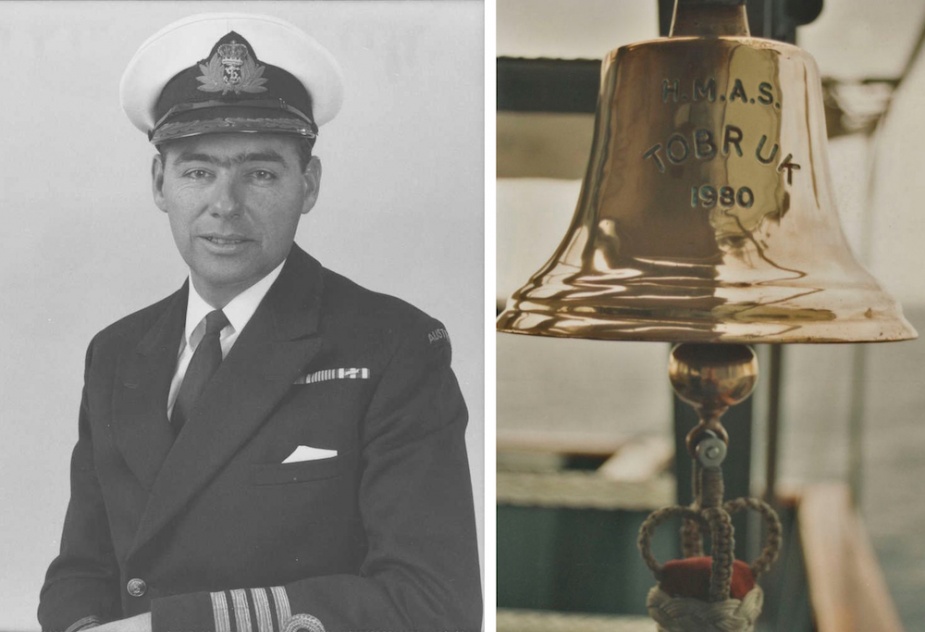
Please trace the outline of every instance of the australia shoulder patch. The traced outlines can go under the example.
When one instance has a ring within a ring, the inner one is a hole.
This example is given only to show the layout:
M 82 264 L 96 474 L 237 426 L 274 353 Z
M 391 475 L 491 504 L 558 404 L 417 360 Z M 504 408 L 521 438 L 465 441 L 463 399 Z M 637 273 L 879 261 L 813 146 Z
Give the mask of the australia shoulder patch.
M 428 342 L 432 345 L 444 341 L 447 343 L 450 341 L 448 332 L 444 327 L 440 327 L 429 332 L 427 335 Z

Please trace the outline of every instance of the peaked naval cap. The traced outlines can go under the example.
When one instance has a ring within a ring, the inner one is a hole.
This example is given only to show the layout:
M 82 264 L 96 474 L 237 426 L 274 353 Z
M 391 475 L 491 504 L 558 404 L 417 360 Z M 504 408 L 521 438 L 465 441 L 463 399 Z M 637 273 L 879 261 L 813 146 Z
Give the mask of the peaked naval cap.
M 314 140 L 319 126 L 335 116 L 342 100 L 342 82 L 339 67 L 328 52 L 294 25 L 273 18 L 243 14 L 203 14 L 179 21 L 161 30 L 141 46 L 124 73 L 120 87 L 123 107 L 132 122 L 156 145 L 170 140 L 204 134 L 237 132 L 284 133 Z
M 216 132 L 270 132 L 294 134 L 315 139 L 318 129 L 313 119 L 311 98 L 302 84 L 287 71 L 268 64 L 260 63 L 249 43 L 233 30 L 214 45 L 208 57 L 173 77 L 165 86 L 155 105 L 155 124 L 148 137 L 155 144 L 173 139 Z

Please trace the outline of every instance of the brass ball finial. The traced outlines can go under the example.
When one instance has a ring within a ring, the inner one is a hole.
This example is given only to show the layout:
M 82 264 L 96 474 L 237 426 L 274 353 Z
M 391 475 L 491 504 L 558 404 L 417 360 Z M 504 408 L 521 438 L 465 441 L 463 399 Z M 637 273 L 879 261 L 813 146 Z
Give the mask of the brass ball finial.
M 738 404 L 750 396 L 757 382 L 758 364 L 754 351 L 749 346 L 741 345 L 684 343 L 673 347 L 669 361 L 669 376 L 673 387 L 678 396 L 695 409 L 700 419 L 700 425 L 693 429 L 687 438 L 687 446 L 691 456 L 695 456 L 696 445 L 707 431 L 711 431 L 728 444 L 728 436 L 719 419 L 729 407 Z

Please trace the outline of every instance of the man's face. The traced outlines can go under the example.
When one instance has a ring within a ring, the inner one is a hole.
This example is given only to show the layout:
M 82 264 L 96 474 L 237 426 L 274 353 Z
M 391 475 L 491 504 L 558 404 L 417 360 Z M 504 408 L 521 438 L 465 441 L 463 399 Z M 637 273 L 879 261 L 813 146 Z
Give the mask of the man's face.
M 193 283 L 199 293 L 214 307 L 222 307 L 235 296 L 255 283 L 281 263 L 289 253 L 300 217 L 309 212 L 316 201 L 320 182 L 321 164 L 314 156 L 303 170 L 300 164 L 297 141 L 290 137 L 268 134 L 221 134 L 207 135 L 174 141 L 165 146 L 164 156 L 155 156 L 152 170 L 154 199 L 158 207 L 167 214 L 178 250 L 190 269 Z

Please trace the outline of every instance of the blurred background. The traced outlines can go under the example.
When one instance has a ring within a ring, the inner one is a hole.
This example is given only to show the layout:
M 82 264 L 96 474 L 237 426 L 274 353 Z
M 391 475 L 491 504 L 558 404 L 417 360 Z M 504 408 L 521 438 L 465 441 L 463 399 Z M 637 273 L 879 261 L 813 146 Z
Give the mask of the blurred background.
M 166 217 L 152 204 L 149 169 L 154 149 L 120 111 L 118 88 L 122 71 L 138 46 L 158 29 L 184 16 L 205 11 L 251 11 L 282 17 L 304 28 L 333 53 L 345 71 L 346 99 L 339 116 L 323 128 L 315 150 L 325 166 L 318 204 L 301 223 L 296 241 L 328 267 L 371 289 L 397 295 L 444 321 L 454 343 L 454 366 L 470 410 L 468 440 L 479 525 L 483 506 L 483 182 L 483 4 L 471 2 L 0 2 L 0 58 L 4 115 L 0 119 L 0 205 L 6 219 L 0 242 L 0 421 L 3 429 L 0 449 L 0 630 L 36 630 L 35 612 L 45 571 L 57 551 L 68 495 L 68 465 L 76 435 L 85 348 L 93 335 L 107 324 L 172 293 L 188 274 L 174 247 Z
M 627 612 L 644 615 L 645 592 L 653 583 L 635 551 L 635 530 L 604 514 L 647 510 L 675 501 L 673 400 L 666 374 L 668 345 L 645 343 L 609 343 L 498 334 L 498 607 L 521 611 Z M 853 494 L 899 617 L 907 630 L 920 630 L 925 620 L 925 510 L 921 500 L 925 466 L 925 426 L 920 422 L 925 405 L 925 339 L 878 345 L 791 345 L 783 351 L 775 482 L 779 496 L 798 495 L 820 483 L 843 483 Z M 842 225 L 857 258 L 904 307 L 906 316 L 921 334 L 925 331 L 925 215 L 921 210 L 925 193 L 919 151 L 925 140 L 925 63 L 917 48 L 925 19 L 925 4 L 912 0 L 872 3 L 865 0 L 825 0 L 821 16 L 796 31 L 797 44 L 815 56 L 827 87 L 831 169 Z M 560 166 L 547 175 L 538 166 L 543 140 L 529 135 L 529 115 L 498 108 L 497 293 L 500 304 L 542 266 L 565 234 L 575 207 L 591 142 L 593 114 L 558 114 L 548 122 L 567 130 L 555 152 L 562 163 L 579 165 L 571 172 Z M 658 0 L 497 0 L 497 56 L 508 60 L 545 58 L 600 61 L 612 48 L 659 36 Z M 751 460 L 743 465 L 752 493 L 761 496 L 767 485 L 768 379 L 765 373 L 755 394 L 748 431 L 726 422 L 732 441 L 750 443 Z M 795 609 L 806 606 L 805 584 L 781 603 Z M 630 457 L 604 473 L 603 457 L 622 451 Z M 499 61 L 499 104 L 505 103 L 504 62 Z M 641 572 L 639 585 L 625 586 L 620 576 Z M 768 348 L 758 348 L 762 372 L 770 365 Z M 507 619 L 507 625 L 522 625 L 527 619 Z M 581 463 L 581 454 L 602 458 Z

